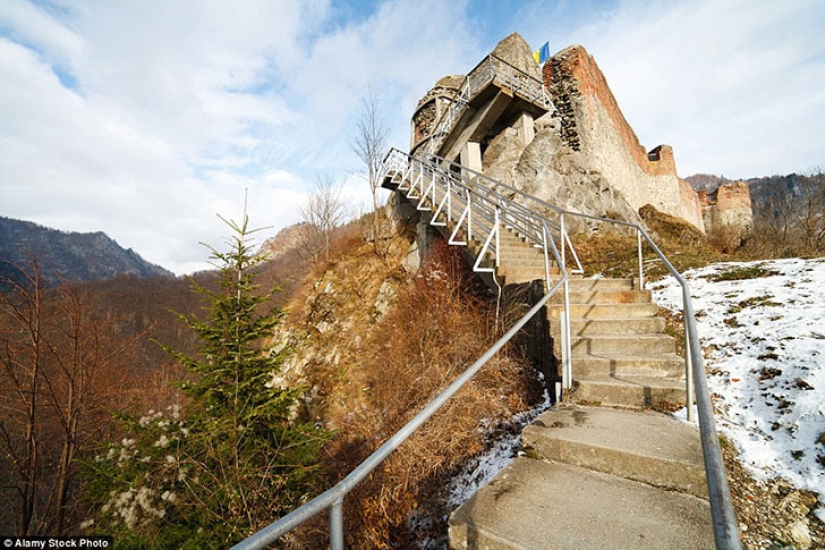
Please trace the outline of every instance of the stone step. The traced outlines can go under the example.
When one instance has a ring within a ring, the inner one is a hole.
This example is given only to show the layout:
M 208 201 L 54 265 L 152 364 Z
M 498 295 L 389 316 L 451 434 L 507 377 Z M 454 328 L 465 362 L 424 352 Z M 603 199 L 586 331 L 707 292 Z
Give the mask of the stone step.
M 575 361 L 573 362 L 575 389 L 568 395 L 571 402 L 586 405 L 596 405 L 620 407 L 668 409 L 685 406 L 685 381 L 681 379 L 654 377 L 646 377 L 635 375 L 617 375 L 613 377 L 592 377 L 582 378 L 575 373 Z
M 626 278 L 583 278 L 574 276 L 569 279 L 569 287 L 571 291 L 585 291 L 608 290 L 630 290 L 636 288 L 634 280 Z
M 590 355 L 573 356 L 572 361 L 574 379 L 603 379 L 613 377 L 620 377 L 633 376 L 649 378 L 667 378 L 678 380 L 684 377 L 685 371 L 685 360 L 674 353 L 656 355 L 612 355 L 608 356 Z
M 630 318 L 655 317 L 658 310 L 657 305 L 650 303 L 602 304 L 596 303 L 594 304 L 570 304 L 570 310 L 571 320 L 578 319 L 621 319 Z M 560 315 L 563 310 L 563 304 L 548 304 L 547 308 L 548 320 L 560 319 Z
M 613 335 L 658 334 L 662 334 L 666 325 L 661 317 L 638 317 L 640 318 L 571 319 L 570 326 L 572 336 Z M 554 335 L 560 334 L 560 324 L 555 322 L 551 328 Z
M 504 268 L 513 267 L 536 266 L 544 266 L 544 256 L 539 252 L 535 253 L 529 250 L 521 251 L 499 250 L 500 266 Z M 550 263 L 555 264 L 551 257 Z
M 529 281 L 537 279 L 545 279 L 546 275 L 544 267 L 531 268 L 499 268 L 497 271 L 497 275 L 507 280 L 507 282 L 522 281 Z M 550 269 L 551 276 L 556 268 Z
M 499 251 L 503 254 L 523 255 L 528 256 L 543 257 L 543 250 L 539 247 L 535 247 L 532 242 L 519 240 L 517 241 L 506 241 L 502 239 L 499 239 Z
M 634 412 L 623 410 L 568 405 L 556 407 L 542 414 L 522 431 L 522 446 L 529 449 L 531 456 L 581 467 L 645 483 L 668 490 L 674 490 L 707 499 L 706 479 L 700 437 L 696 426 L 675 420 L 671 416 L 651 411 Z
M 652 298 L 652 293 L 648 290 L 620 289 L 588 290 L 574 290 L 572 286 L 569 292 L 569 299 L 571 304 L 608 303 L 650 303 Z M 551 298 L 550 303 L 563 303 L 563 293 L 560 292 Z
M 708 501 L 686 494 L 660 490 L 645 484 L 575 466 L 520 457 L 515 459 L 491 482 L 455 511 L 449 521 L 450 545 L 452 549 L 590 550 L 637 549 L 711 549 L 715 547 Z
M 612 335 L 582 336 L 572 339 L 571 348 L 574 357 L 585 355 L 607 356 L 624 355 L 657 355 L 675 352 L 675 342 L 672 337 L 662 334 L 637 334 L 635 335 Z

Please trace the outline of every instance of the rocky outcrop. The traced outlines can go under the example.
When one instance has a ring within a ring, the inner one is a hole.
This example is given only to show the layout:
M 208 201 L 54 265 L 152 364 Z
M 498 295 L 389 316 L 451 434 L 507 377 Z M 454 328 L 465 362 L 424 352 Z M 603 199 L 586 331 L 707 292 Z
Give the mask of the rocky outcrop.
M 517 33 L 513 33 L 498 43 L 490 54 L 504 61 L 528 75 L 538 80 L 542 79 L 541 72 L 535 61 L 530 47 L 521 35 Z
M 505 131 L 494 140 L 485 153 L 483 160 L 485 173 L 498 180 L 563 209 L 587 213 L 595 216 L 630 221 L 640 221 L 635 210 L 622 195 L 614 190 L 598 171 L 592 168 L 583 152 L 575 150 L 564 142 L 560 135 L 561 119 L 552 115 L 547 115 L 535 121 L 536 135 L 532 142 L 524 146 L 514 130 Z

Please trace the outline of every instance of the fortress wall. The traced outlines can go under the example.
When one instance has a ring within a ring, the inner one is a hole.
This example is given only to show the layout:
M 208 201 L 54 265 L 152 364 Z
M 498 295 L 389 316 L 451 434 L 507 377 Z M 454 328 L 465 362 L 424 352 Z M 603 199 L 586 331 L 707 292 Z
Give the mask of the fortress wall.
M 753 222 L 752 206 L 749 187 L 744 181 L 740 181 L 720 186 L 715 193 L 709 196 L 705 192 L 704 213 L 704 220 L 708 231 L 726 226 L 731 227 L 738 227 L 742 231 L 746 233 L 752 228 Z
M 555 55 L 544 67 L 544 81 L 551 93 L 562 120 L 562 137 L 568 145 L 584 154 L 594 169 L 598 170 L 615 190 L 622 194 L 635 210 L 648 203 L 659 210 L 683 219 L 704 231 L 702 212 L 698 198 L 689 185 L 678 177 L 671 147 L 663 145 L 647 153 L 623 115 L 602 73 L 591 56 L 580 46 L 572 46 Z

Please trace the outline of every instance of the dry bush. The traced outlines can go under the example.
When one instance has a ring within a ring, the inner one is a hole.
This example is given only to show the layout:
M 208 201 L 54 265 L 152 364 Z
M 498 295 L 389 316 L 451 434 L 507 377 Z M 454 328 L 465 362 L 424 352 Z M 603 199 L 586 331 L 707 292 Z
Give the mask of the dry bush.
M 709 244 L 724 254 L 732 254 L 738 251 L 744 242 L 743 230 L 738 227 L 726 224 L 720 224 L 709 231 L 707 236 Z
M 719 261 L 729 261 L 736 258 L 724 254 L 713 246 L 709 239 L 688 223 L 676 217 L 657 211 L 652 206 L 648 205 L 640 209 L 640 214 L 645 221 L 647 231 L 655 243 L 677 270 L 681 271 Z M 582 235 L 570 237 L 587 276 L 598 274 L 613 277 L 638 277 L 638 246 L 635 231 L 631 232 L 604 222 L 598 231 L 590 235 Z M 644 241 L 643 246 L 643 257 L 646 279 L 655 279 L 667 274 L 666 268 L 652 249 Z
M 373 352 L 362 358 L 358 368 L 363 370 L 363 404 L 342 429 L 340 436 L 328 450 L 327 467 L 336 477 L 341 478 L 414 416 L 427 403 L 486 351 L 495 339 L 494 309 L 468 290 L 472 285 L 459 256 L 445 246 L 438 246 L 432 260 L 399 296 L 395 309 L 380 320 L 364 348 Z M 385 548 L 410 546 L 422 533 L 412 533 L 408 524 L 411 513 L 425 511 L 434 520 L 433 533 L 445 534 L 447 511 L 441 495 L 443 485 L 465 461 L 484 448 L 483 427 L 502 423 L 540 398 L 541 389 L 534 372 L 512 352 L 502 353 L 489 364 L 440 411 L 355 490 L 345 503 L 345 522 L 348 545 L 354 548 Z

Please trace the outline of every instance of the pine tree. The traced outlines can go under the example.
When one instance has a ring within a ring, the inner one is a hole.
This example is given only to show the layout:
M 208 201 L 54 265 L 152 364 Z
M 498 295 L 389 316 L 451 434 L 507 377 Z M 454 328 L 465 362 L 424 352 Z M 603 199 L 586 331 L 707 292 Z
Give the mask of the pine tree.
M 219 289 L 210 290 L 193 282 L 193 287 L 206 298 L 209 314 L 205 321 L 195 316 L 181 316 L 202 342 L 199 351 L 194 357 L 166 348 L 195 378 L 180 388 L 189 398 L 181 414 L 175 410 L 170 415 L 152 412 L 142 418 L 124 418 L 132 436 L 111 447 L 106 454 L 89 463 L 91 496 L 104 499 L 95 527 L 116 534 L 121 546 L 148 547 L 224 547 L 256 531 L 297 506 L 307 493 L 314 492 L 319 482 L 318 453 L 329 434 L 294 417 L 300 389 L 279 387 L 274 381 L 287 352 L 274 352 L 262 346 L 282 318 L 282 311 L 265 307 L 272 293 L 258 293 L 254 280 L 256 267 L 261 259 L 252 253 L 247 218 L 241 225 L 227 222 L 233 231 L 226 253 L 212 249 L 212 258 L 219 266 Z

